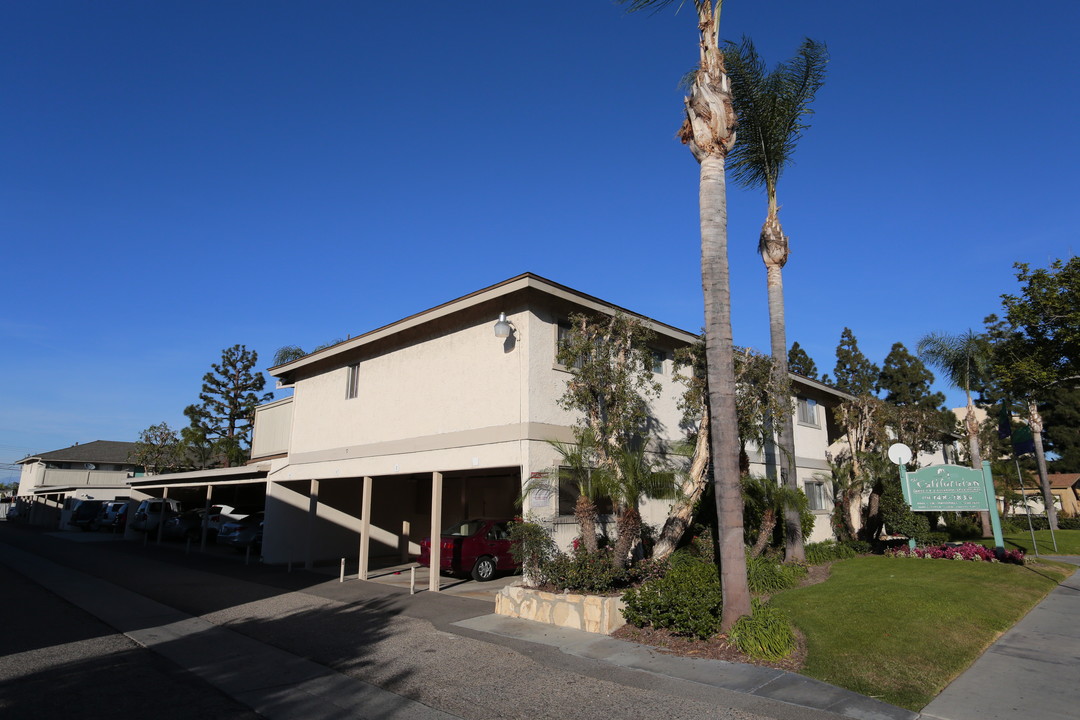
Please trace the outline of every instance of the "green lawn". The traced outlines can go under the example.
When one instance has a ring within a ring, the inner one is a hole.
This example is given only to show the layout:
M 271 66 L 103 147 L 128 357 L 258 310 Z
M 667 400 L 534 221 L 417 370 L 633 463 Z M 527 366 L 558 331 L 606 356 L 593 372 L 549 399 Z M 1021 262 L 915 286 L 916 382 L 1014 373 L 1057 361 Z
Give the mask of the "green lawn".
M 1057 551 L 1055 552 L 1050 530 L 1036 530 L 1035 535 L 1039 554 L 1080 555 L 1080 530 L 1060 530 L 1053 532 L 1057 542 Z M 1002 535 L 1005 548 L 1009 550 L 1019 548 L 1024 550 L 1027 555 L 1034 556 L 1032 548 L 1031 533 L 1025 532 Z M 993 539 L 981 539 L 980 542 L 988 547 L 993 547 Z
M 807 639 L 808 656 L 802 673 L 914 711 L 921 709 L 951 680 L 970 665 L 995 638 L 1009 628 L 1075 568 L 1056 563 L 1022 566 L 1002 564 L 866 556 L 833 564 L 830 578 L 824 583 L 777 593 L 771 604 L 786 611 Z

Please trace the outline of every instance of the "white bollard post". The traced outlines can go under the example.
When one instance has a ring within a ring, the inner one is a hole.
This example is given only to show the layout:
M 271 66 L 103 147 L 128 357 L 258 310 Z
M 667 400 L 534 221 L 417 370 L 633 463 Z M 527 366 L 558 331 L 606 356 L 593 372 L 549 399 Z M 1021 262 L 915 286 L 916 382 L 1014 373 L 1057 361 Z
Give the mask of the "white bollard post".
M 341 558 L 340 564 L 340 568 L 339 583 L 343 583 L 345 574 L 345 558 Z
M 410 595 L 415 595 L 415 571 L 416 567 L 412 566 L 410 569 Z

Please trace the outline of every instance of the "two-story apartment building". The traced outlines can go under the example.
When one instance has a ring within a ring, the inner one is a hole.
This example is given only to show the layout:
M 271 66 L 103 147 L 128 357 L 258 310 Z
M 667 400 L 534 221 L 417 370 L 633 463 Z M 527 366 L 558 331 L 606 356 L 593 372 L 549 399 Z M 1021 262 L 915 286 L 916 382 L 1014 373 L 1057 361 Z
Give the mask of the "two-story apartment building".
M 511 517 L 524 513 L 552 525 L 558 542 L 567 546 L 578 529 L 556 492 L 523 492 L 530 481 L 554 470 L 561 458 L 549 440 L 571 441 L 575 417 L 559 405 L 570 372 L 555 360 L 560 326 L 574 312 L 636 315 L 653 333 L 654 374 L 662 390 L 649 406 L 659 445 L 673 447 L 685 438 L 677 401 L 684 389 L 674 376 L 674 350 L 694 342 L 697 336 L 532 274 L 523 274 L 269 370 L 293 396 L 260 407 L 256 413 L 251 464 L 243 468 L 180 474 L 136 484 L 140 490 L 194 496 L 201 490 L 208 504 L 241 487 L 265 492 L 264 560 L 276 564 L 358 556 L 362 577 L 371 559 L 408 557 L 419 552 L 419 541 L 466 517 Z M 833 433 L 827 411 L 844 396 L 823 383 L 793 376 L 799 396 L 796 448 L 797 476 L 811 495 L 811 506 L 824 516 L 831 510 L 831 492 L 821 478 L 829 469 L 824 457 Z M 647 502 L 642 509 L 644 522 L 661 525 L 671 502 Z M 752 452 L 752 470 L 767 474 L 775 465 L 773 448 Z M 818 524 L 813 538 L 829 536 L 827 518 Z M 677 466 L 686 464 L 686 457 L 671 455 L 666 460 Z
M 44 453 L 28 456 L 17 462 L 21 467 L 18 495 L 19 509 L 31 524 L 66 527 L 66 514 L 74 500 L 85 499 L 108 500 L 127 496 L 129 477 L 144 469 L 130 461 L 129 457 L 136 444 L 131 442 L 98 440 Z

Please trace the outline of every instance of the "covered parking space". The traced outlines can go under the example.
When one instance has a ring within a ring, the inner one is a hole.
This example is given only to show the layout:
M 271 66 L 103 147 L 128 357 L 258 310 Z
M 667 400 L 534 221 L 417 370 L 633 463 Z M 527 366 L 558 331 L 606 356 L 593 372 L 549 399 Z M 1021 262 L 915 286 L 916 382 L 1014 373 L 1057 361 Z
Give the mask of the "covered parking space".
M 266 477 L 270 469 L 270 463 L 257 463 L 246 466 L 161 475 L 130 482 L 133 501 L 151 498 L 176 500 L 184 510 L 201 508 L 207 512 L 212 506 L 223 504 L 255 512 L 264 510 L 267 484 Z M 205 551 L 207 543 L 207 528 L 204 522 L 201 535 L 200 548 Z M 158 523 L 157 540 L 160 543 L 164 523 Z
M 520 466 L 359 477 L 269 480 L 267 492 L 263 553 L 266 563 L 302 563 L 309 569 L 319 562 L 345 560 L 350 567 L 356 567 L 359 579 L 371 579 L 371 568 L 386 568 L 409 563 L 420 551 L 420 542 L 427 537 L 438 537 L 447 525 L 464 519 L 484 517 L 513 518 L 522 486 Z M 439 573 L 431 573 L 427 584 L 429 589 L 439 591 Z

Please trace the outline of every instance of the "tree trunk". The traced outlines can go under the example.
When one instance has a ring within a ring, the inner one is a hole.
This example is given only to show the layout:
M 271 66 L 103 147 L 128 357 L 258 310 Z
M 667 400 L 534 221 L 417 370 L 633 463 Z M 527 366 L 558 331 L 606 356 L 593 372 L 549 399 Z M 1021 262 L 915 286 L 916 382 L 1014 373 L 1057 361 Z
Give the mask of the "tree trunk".
M 709 459 L 709 447 L 710 429 L 708 403 L 705 401 L 699 427 L 691 467 L 681 489 L 680 498 L 671 511 L 653 549 L 653 559 L 661 560 L 669 556 L 677 546 L 690 522 L 695 505 L 701 496 L 706 484 Z
M 751 553 L 752 557 L 759 557 L 769 543 L 776 525 L 777 518 L 774 508 L 766 508 L 763 514 L 761 524 L 760 531 L 755 543 L 752 548 Z
M 700 210 L 702 279 L 705 311 L 707 372 L 709 392 L 708 400 L 712 422 L 710 432 L 718 526 L 718 559 L 722 590 L 721 632 L 728 632 L 739 618 L 751 613 L 745 553 L 735 393 L 734 356 L 730 308 L 730 273 L 728 264 L 725 159 L 734 143 L 736 119 L 731 100 L 731 92 L 718 42 L 720 3 L 698 2 L 700 63 L 690 93 L 685 102 L 686 118 L 678 134 L 700 164 L 699 206 Z
M 580 494 L 577 499 L 574 512 L 581 534 L 582 542 L 586 550 L 590 553 L 596 553 L 598 548 L 596 528 L 597 511 L 595 503 L 586 495 Z
M 883 527 L 883 522 L 881 518 L 880 505 L 880 500 L 883 493 L 884 489 L 881 483 L 877 482 L 872 489 L 868 499 L 867 512 L 867 520 L 864 527 L 865 537 L 867 541 L 874 541 L 880 533 Z
M 787 356 L 786 328 L 782 270 L 789 256 L 788 238 L 784 234 L 779 220 L 774 191 L 770 192 L 768 216 L 762 228 L 759 241 L 759 250 L 766 268 L 771 346 L 775 372 L 774 389 L 785 388 L 789 383 Z M 790 411 L 782 418 L 777 419 L 779 434 L 779 470 L 781 483 L 794 491 L 799 489 L 795 459 L 794 436 L 794 418 Z M 796 508 L 789 507 L 784 510 L 785 538 L 785 561 L 790 562 L 805 562 L 805 556 L 800 513 Z
M 634 545 L 640 540 L 641 522 L 640 514 L 633 508 L 625 508 L 618 514 L 616 525 L 617 535 L 613 550 L 613 563 L 617 568 L 622 569 L 626 567 L 630 552 Z
M 1029 421 L 1031 426 L 1040 481 L 1040 485 L 1049 526 L 1053 530 L 1058 530 L 1056 510 L 1049 483 L 1042 439 L 1043 425 L 1041 415 L 1038 410 L 1037 403 L 1033 400 L 1029 400 L 1028 407 L 1030 416 Z
M 982 471 L 982 462 L 978 437 L 978 424 L 975 414 L 975 409 L 969 392 L 967 392 L 967 410 L 965 420 L 965 427 L 968 435 L 972 469 Z M 993 537 L 993 533 L 989 513 L 984 511 L 979 513 L 982 529 L 983 538 Z

